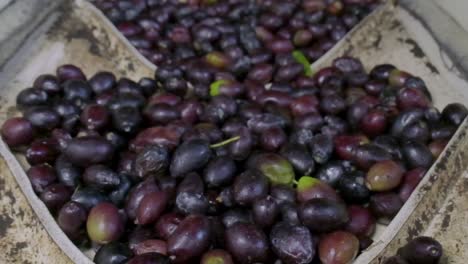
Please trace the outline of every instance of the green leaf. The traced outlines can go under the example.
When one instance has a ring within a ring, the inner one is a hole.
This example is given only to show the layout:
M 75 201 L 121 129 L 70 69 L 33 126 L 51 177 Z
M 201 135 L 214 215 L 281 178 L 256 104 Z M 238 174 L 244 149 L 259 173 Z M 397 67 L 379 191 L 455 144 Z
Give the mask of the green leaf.
M 219 95 L 220 91 L 220 87 L 223 85 L 228 83 L 228 81 L 226 80 L 218 80 L 210 84 L 210 96 L 214 97 L 215 96 Z
M 310 63 L 306 57 L 301 51 L 297 50 L 294 50 L 296 51 L 293 51 L 292 55 L 296 61 L 297 62 L 303 65 L 304 69 L 304 74 L 309 77 L 311 77 L 313 74 Z

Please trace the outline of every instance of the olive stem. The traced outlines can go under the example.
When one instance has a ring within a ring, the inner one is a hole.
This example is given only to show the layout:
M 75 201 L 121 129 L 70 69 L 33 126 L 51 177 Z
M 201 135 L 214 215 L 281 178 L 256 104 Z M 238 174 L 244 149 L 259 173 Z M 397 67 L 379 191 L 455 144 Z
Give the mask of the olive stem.
M 298 180 L 297 182 L 294 178 L 292 182 L 294 183 L 292 184 L 298 185 Z
M 235 136 L 237 137 L 233 137 L 228 139 L 215 144 L 210 145 L 211 148 L 216 148 L 221 147 L 236 141 L 240 139 L 240 136 Z

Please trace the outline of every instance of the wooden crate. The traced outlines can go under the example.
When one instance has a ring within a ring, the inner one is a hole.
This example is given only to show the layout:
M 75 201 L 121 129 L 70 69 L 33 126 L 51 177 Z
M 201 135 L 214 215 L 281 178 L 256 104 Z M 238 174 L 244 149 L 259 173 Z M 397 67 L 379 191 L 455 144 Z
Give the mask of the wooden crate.
M 62 64 L 72 63 L 83 68 L 88 77 L 100 70 L 106 70 L 134 79 L 153 76 L 155 67 L 140 55 L 99 11 L 86 1 L 77 0 L 72 3 L 64 1 L 47 11 L 48 15 L 38 22 L 39 26 L 34 30 L 34 38 L 27 41 L 25 46 L 4 66 L 0 75 L 2 86 L 0 90 L 0 122 L 18 114 L 15 106 L 15 98 L 19 91 L 31 85 L 37 74 L 53 73 L 56 67 Z M 434 98 L 435 105 L 440 108 L 451 102 L 468 102 L 468 91 L 466 82 L 457 78 L 456 74 L 440 66 L 440 62 L 426 56 L 420 47 L 419 42 L 428 36 L 414 33 L 413 17 L 400 8 L 389 2 L 369 16 L 346 36 L 343 40 L 322 58 L 311 66 L 314 70 L 329 65 L 333 59 L 345 54 L 359 57 L 368 69 L 379 63 L 391 63 L 424 79 Z M 397 248 L 413 237 L 421 234 L 428 230 L 432 220 L 440 216 L 439 211 L 448 195 L 466 170 L 466 163 L 468 159 L 468 120 L 464 121 L 442 155 L 429 171 L 424 179 L 393 221 L 387 226 L 380 225 L 374 237 L 374 244 L 359 256 L 355 263 L 380 263 L 383 257 L 394 254 Z M 93 263 L 85 255 L 92 256 L 93 252 L 82 252 L 64 235 L 47 209 L 34 193 L 25 172 L 27 165 L 22 156 L 11 153 L 6 145 L 0 141 L 0 152 L 31 206 L 51 237 L 74 263 Z

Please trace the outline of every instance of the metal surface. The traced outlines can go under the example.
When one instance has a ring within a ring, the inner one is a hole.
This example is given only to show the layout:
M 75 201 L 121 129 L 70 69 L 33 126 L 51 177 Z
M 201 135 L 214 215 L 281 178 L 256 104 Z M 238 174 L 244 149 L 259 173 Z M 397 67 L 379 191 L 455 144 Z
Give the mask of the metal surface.
M 7 118 L 18 114 L 13 103 L 18 91 L 31 85 L 34 77 L 40 74 L 53 72 L 57 66 L 66 63 L 73 63 L 83 68 L 88 77 L 98 70 L 106 70 L 134 79 L 153 74 L 154 66 L 149 64 L 116 32 L 114 27 L 86 2 L 78 0 L 73 8 L 67 4 L 50 11 L 46 17 L 22 47 L 15 47 L 16 54 L 6 63 L 2 63 L 0 99 L 0 124 Z M 468 258 L 467 248 L 467 239 L 463 237 L 464 231 L 463 213 L 450 208 L 467 206 L 467 179 L 461 175 L 466 171 L 468 159 L 468 124 L 466 119 L 443 156 L 430 171 L 411 198 L 388 228 L 380 227 L 372 246 L 358 258 L 357 263 L 380 263 L 385 255 L 394 254 L 397 248 L 409 238 L 424 233 L 433 234 L 441 238 L 449 239 L 451 234 L 458 238 L 444 244 L 449 262 L 453 263 Z M 451 101 L 468 102 L 468 91 L 466 82 L 458 77 L 456 70 L 447 68 L 438 60 L 424 54 L 420 41 L 435 43 L 420 27 L 417 34 L 410 33 L 414 28 L 413 18 L 405 11 L 387 6 L 370 17 L 327 55 L 313 65 L 314 69 L 329 65 L 334 58 L 343 54 L 359 56 L 367 68 L 379 63 L 391 63 L 425 79 L 438 107 L 442 107 Z M 90 262 L 62 233 L 51 216 L 33 192 L 24 171 L 27 166 L 19 156 L 14 156 L 2 142 L 0 150 L 5 160 L 0 159 L 1 178 L 0 185 L 0 244 L 6 248 L 6 255 L 0 254 L 0 263 L 65 263 L 67 258 L 52 241 L 56 242 L 75 263 L 86 263 Z M 16 179 L 29 203 L 15 184 Z M 39 218 L 34 218 L 31 206 Z M 45 229 L 39 225 L 38 219 L 43 223 Z M 429 49 L 431 55 L 436 51 Z

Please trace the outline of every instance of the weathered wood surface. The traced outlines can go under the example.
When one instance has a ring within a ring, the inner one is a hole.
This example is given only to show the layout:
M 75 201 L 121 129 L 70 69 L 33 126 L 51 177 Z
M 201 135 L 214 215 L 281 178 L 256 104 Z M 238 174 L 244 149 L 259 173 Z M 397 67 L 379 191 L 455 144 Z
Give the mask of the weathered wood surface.
M 54 242 L 49 235 L 33 211 L 26 198 L 18 186 L 13 175 L 11 173 L 3 158 L 0 158 L 0 246 L 1 250 L 0 257 L 0 263 L 20 263 L 25 264 L 40 263 L 61 264 L 70 263 L 69 259 Z

